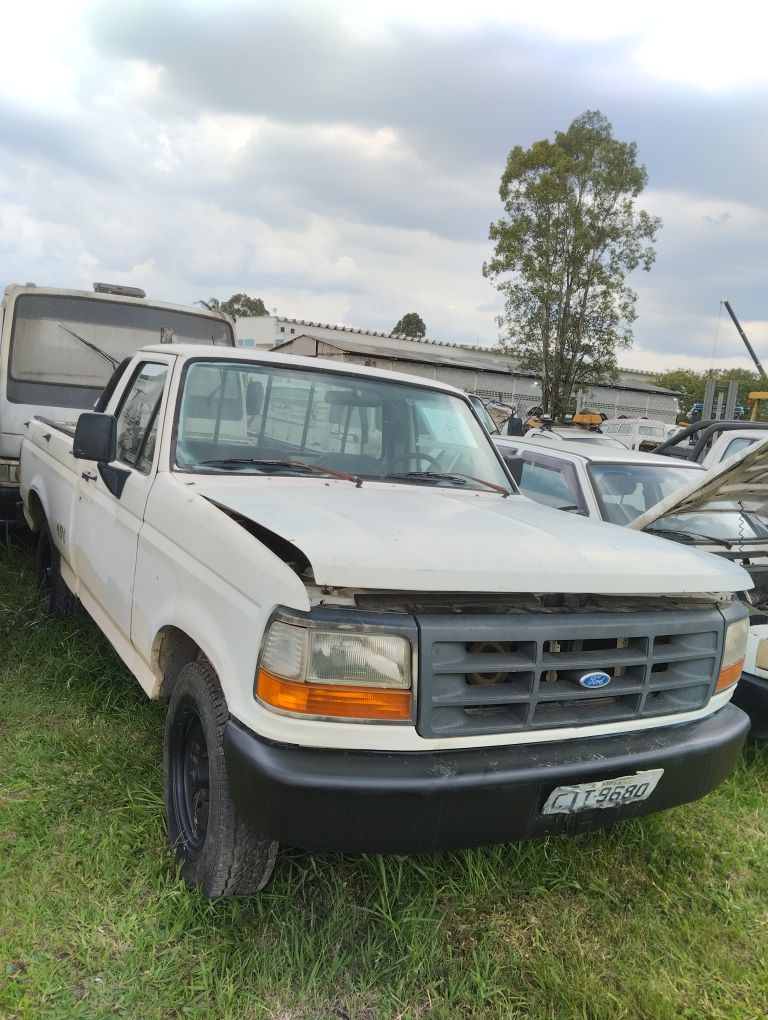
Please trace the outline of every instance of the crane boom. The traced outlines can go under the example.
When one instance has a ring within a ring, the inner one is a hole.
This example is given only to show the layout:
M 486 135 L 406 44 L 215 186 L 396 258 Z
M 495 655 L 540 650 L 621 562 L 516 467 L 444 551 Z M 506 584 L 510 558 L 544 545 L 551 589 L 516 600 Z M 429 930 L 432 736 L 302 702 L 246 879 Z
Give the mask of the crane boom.
M 766 372 L 757 356 L 735 314 L 732 309 L 728 300 L 723 300 L 722 303 L 728 312 L 742 339 L 760 375 L 766 377 Z

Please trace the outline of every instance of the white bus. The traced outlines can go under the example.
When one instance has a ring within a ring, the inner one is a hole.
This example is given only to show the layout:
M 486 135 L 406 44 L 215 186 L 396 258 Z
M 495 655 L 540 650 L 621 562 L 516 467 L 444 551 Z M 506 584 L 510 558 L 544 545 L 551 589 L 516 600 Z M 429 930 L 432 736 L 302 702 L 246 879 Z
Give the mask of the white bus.
M 48 287 L 9 285 L 5 290 L 2 302 L 0 337 L 0 539 L 10 525 L 22 524 L 18 483 L 20 445 L 32 416 L 39 415 L 61 422 L 74 422 L 82 410 L 92 408 L 118 364 L 148 344 L 163 342 L 212 344 L 230 347 L 235 345 L 233 321 L 223 313 L 151 300 L 138 288 L 95 283 L 93 292 Z

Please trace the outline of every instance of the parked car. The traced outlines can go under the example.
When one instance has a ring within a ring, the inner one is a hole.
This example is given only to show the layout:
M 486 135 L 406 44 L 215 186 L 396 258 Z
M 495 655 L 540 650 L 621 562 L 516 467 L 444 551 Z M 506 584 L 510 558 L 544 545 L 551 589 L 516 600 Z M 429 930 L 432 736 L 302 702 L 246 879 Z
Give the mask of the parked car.
M 729 703 L 744 655 L 747 611 L 733 597 L 752 583 L 741 566 L 651 537 L 542 509 L 519 493 L 466 396 L 448 385 L 370 368 L 268 353 L 177 345 L 144 348 L 119 377 L 103 413 L 82 413 L 74 430 L 47 419 L 33 421 L 22 450 L 21 483 L 26 518 L 38 537 L 37 573 L 51 614 L 66 615 L 79 599 L 150 697 L 169 698 L 164 747 L 164 785 L 168 835 L 188 881 L 212 896 L 252 892 L 269 880 L 278 841 L 311 849 L 410 853 L 579 832 L 695 799 L 715 787 L 733 768 L 748 730 L 747 716 Z
M 614 438 L 620 443 L 629 449 L 636 450 L 642 449 L 649 452 L 668 438 L 671 425 L 661 421 L 644 418 L 637 419 L 608 419 L 603 423 L 602 428 L 603 433 Z
M 38 414 L 73 423 L 81 410 L 93 408 L 118 363 L 148 343 L 213 343 L 234 347 L 233 321 L 223 313 L 146 299 L 144 292 L 138 288 L 96 283 L 93 292 L 29 285 L 5 287 L 0 315 L 0 542 L 7 528 L 23 523 L 18 477 L 20 448 L 31 419 Z
M 750 616 L 750 631 L 743 675 L 733 700 L 751 714 L 755 736 L 768 736 L 768 485 L 761 480 L 768 467 L 768 432 L 759 433 L 760 448 L 753 443 L 711 471 L 699 464 L 625 450 L 621 455 L 584 445 L 553 449 L 544 456 L 539 448 L 525 441 L 495 440 L 523 493 L 541 504 L 659 535 L 745 564 L 754 581 L 754 591 L 746 602 Z
M 757 443 L 766 439 L 767 432 L 748 429 L 737 433 L 726 432 L 716 437 L 707 453 L 702 457 L 701 462 L 705 468 L 710 468 L 730 458 L 734 457 L 744 450 Z
M 768 433 L 768 423 L 760 422 L 747 422 L 728 420 L 704 420 L 677 431 L 653 452 L 672 458 L 693 461 L 703 464 L 706 468 L 711 468 L 765 438 Z

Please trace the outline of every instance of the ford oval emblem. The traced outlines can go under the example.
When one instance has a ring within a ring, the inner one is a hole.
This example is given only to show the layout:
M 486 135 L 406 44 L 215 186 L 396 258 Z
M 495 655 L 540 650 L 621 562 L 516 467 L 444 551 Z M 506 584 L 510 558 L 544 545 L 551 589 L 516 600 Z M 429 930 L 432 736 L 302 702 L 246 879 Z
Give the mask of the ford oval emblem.
M 611 679 L 610 675 L 603 671 L 593 671 L 581 675 L 578 681 L 579 685 L 585 688 L 595 689 L 604 687 L 610 683 Z

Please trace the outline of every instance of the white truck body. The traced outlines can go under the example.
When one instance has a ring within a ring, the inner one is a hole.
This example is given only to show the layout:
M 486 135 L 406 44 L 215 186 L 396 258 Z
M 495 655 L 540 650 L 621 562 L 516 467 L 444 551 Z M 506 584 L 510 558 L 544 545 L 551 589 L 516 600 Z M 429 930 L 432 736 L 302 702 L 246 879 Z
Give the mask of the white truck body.
M 9 285 L 3 294 L 0 333 L 0 529 L 21 519 L 18 491 L 18 467 L 21 443 L 32 417 L 39 414 L 63 423 L 75 422 L 81 410 L 92 408 L 113 371 L 115 363 L 133 355 L 138 348 L 161 340 L 161 330 L 168 342 L 184 341 L 235 346 L 231 319 L 221 313 L 160 302 L 121 293 L 132 288 L 115 287 L 99 293 L 29 285 Z M 86 345 L 94 344 L 102 353 Z
M 742 451 L 766 438 L 766 431 L 745 429 L 732 432 L 724 432 L 713 440 L 711 447 L 704 457 L 701 462 L 705 468 L 710 469 L 742 452 Z
M 545 510 L 519 494 L 465 396 L 450 386 L 371 369 L 275 354 L 179 346 L 146 348 L 134 357 L 103 414 L 81 417 L 73 456 L 72 432 L 36 419 L 23 445 L 21 484 L 26 518 L 55 551 L 49 565 L 89 612 L 150 697 L 170 695 L 166 801 L 175 812 L 179 685 L 194 683 L 188 664 L 212 669 L 227 715 L 219 736 L 236 814 L 263 840 L 339 849 L 410 852 L 577 831 L 699 797 L 728 774 L 744 739 L 747 720 L 728 703 L 746 634 L 736 595 L 752 583 L 740 566 L 642 535 Z M 200 846 L 168 823 L 189 877 L 213 896 L 230 891 L 210 876 L 212 814 Z M 104 425 L 117 435 L 117 455 L 92 463 L 84 456 L 88 431 Z M 401 706 L 401 715 L 376 716 L 369 699 Z M 604 782 L 605 805 L 588 803 L 594 782 Z M 611 687 L 611 697 L 592 696 L 590 677 Z M 318 680 L 332 659 L 334 680 Z

